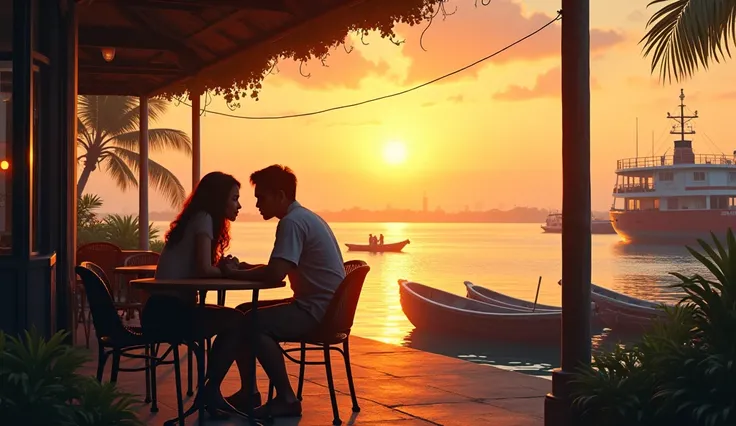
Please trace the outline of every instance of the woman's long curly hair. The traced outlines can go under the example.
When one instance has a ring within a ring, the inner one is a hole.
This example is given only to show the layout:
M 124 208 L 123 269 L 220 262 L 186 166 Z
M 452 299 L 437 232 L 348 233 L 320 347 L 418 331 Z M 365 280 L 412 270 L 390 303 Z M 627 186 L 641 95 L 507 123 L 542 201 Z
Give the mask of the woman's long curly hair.
M 204 212 L 210 215 L 213 225 L 213 234 L 214 238 L 212 242 L 211 257 L 214 265 L 222 256 L 229 246 L 230 238 L 229 229 L 230 225 L 228 220 L 225 216 L 225 211 L 233 186 L 241 187 L 241 183 L 231 175 L 220 172 L 211 172 L 203 177 L 185 202 L 182 211 L 172 223 L 165 237 L 166 244 L 176 245 L 183 239 L 188 222 L 198 213 Z

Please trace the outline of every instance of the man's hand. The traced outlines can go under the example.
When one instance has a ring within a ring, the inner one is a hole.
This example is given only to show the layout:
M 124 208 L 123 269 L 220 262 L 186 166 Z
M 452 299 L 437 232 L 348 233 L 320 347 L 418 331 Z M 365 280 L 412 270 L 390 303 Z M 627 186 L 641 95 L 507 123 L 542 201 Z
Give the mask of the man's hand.
M 219 262 L 218 266 L 224 277 L 228 277 L 231 276 L 233 271 L 237 270 L 237 265 L 232 262 L 224 261 L 226 262 Z

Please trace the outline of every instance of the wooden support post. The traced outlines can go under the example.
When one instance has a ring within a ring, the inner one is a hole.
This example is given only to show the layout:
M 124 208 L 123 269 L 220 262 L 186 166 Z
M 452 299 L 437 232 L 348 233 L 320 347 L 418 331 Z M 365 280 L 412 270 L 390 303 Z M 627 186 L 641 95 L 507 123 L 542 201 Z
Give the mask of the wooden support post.
M 201 94 L 197 93 L 190 93 L 191 107 L 192 135 L 191 139 L 192 143 L 192 191 L 195 189 L 201 177 L 201 117 L 200 113 L 201 109 Z
M 139 174 L 139 249 L 144 250 L 149 250 L 149 232 L 148 209 L 148 172 L 149 145 L 148 134 L 149 127 L 148 102 L 148 97 L 140 97 L 140 124 L 139 153 L 140 157 Z
M 575 370 L 581 366 L 590 365 L 591 357 L 590 323 L 591 241 L 590 150 L 590 69 L 589 0 L 562 0 L 563 15 L 561 56 L 562 72 L 562 134 L 563 172 L 562 288 L 562 335 L 561 368 L 553 371 L 552 392 L 545 398 L 545 426 L 579 425 L 579 421 L 572 410 L 571 386 L 570 379 Z

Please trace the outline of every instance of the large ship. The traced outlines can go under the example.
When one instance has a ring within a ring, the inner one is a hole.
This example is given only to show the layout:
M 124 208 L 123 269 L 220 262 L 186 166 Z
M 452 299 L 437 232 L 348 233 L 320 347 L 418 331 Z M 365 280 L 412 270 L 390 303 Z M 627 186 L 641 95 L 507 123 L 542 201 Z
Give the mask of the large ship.
M 736 150 L 731 157 L 724 154 L 695 154 L 692 148 L 692 140 L 688 138 L 695 134 L 691 123 L 699 117 L 697 112 L 686 114 L 685 95 L 681 89 L 678 115 L 667 114 L 667 118 L 676 122 L 669 134 L 680 136 L 674 143 L 674 154 L 655 157 L 618 159 L 616 172 L 617 178 L 613 193 L 613 203 L 610 215 L 614 229 L 625 241 L 649 243 L 678 243 L 693 244 L 697 238 L 710 239 L 710 231 L 720 237 L 724 236 L 728 228 L 736 228 Z

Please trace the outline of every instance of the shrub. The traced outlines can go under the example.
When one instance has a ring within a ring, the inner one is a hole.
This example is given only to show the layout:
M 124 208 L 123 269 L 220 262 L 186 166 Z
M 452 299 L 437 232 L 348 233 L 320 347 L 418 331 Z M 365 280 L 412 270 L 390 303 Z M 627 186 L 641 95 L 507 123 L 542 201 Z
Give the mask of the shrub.
M 725 247 L 714 234 L 712 245 L 702 240 L 697 240 L 704 253 L 688 247 L 689 252 L 711 272 L 712 279 L 698 274 L 690 276 L 673 273 L 680 281 L 675 287 L 679 288 L 685 295 L 675 308 L 667 309 L 667 316 L 637 343 L 595 356 L 591 368 L 581 369 L 576 376 L 575 406 L 588 424 L 603 426 L 715 426 L 736 424 L 736 302 L 736 240 L 731 229 L 727 233 Z
M 76 426 L 143 426 L 142 422 L 137 419 L 134 409 L 136 404 L 131 395 L 120 391 L 111 383 L 101 384 L 91 377 L 78 373 L 86 360 L 85 354 L 78 348 L 63 344 L 69 333 L 59 332 L 46 341 L 34 328 L 19 338 L 9 337 L 0 331 L 0 417 L 2 424 L 13 425 Z

